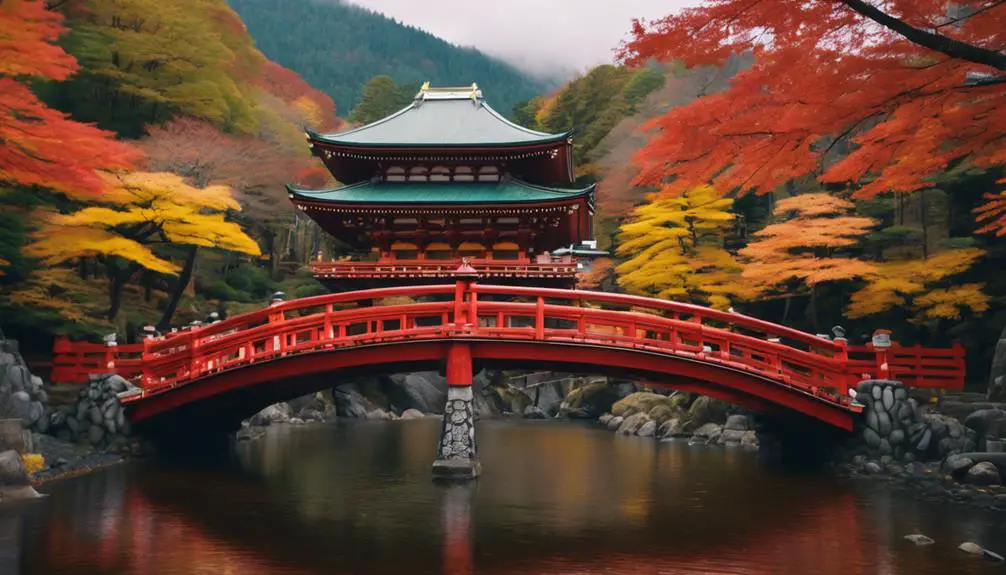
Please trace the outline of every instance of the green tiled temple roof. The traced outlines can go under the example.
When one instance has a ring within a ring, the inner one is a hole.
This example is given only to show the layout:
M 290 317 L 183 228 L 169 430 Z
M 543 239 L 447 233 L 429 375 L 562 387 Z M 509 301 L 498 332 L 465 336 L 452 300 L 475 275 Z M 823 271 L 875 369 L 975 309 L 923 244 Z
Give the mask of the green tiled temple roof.
M 532 130 L 511 122 L 490 107 L 483 99 L 480 91 L 474 85 L 469 88 L 423 88 L 410 105 L 390 116 L 358 128 L 335 134 L 320 134 L 309 130 L 308 135 L 313 141 L 335 145 L 372 147 L 496 147 L 565 141 L 571 133 L 552 134 Z
M 571 199 L 589 195 L 593 192 L 594 186 L 574 190 L 543 187 L 512 179 L 507 179 L 499 182 L 374 182 L 368 181 L 333 189 L 311 190 L 287 186 L 293 200 L 358 204 L 414 204 L 419 205 L 442 204 L 495 204 L 540 202 Z

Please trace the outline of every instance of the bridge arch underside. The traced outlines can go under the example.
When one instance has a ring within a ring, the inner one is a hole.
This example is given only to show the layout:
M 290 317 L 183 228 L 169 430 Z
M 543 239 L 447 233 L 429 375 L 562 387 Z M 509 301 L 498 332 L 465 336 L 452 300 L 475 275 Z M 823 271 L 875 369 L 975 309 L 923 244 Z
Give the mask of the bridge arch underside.
M 131 403 L 128 412 L 137 429 L 166 430 L 173 432 L 237 429 L 241 421 L 265 406 L 333 387 L 353 377 L 416 371 L 443 370 L 450 346 L 461 344 L 470 346 L 474 369 L 546 369 L 570 373 L 588 373 L 644 381 L 647 385 L 703 394 L 779 419 L 822 423 L 833 429 L 853 430 L 854 414 L 836 405 L 754 374 L 695 359 L 646 351 L 584 344 L 534 341 L 465 340 L 451 339 L 364 345 L 291 355 L 217 373 Z

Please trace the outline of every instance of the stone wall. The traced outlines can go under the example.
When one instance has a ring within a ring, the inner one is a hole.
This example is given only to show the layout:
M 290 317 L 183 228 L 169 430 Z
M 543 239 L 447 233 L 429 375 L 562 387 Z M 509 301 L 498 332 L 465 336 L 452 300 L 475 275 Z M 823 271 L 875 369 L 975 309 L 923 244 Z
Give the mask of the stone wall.
M 17 341 L 0 339 L 0 418 L 19 418 L 25 429 L 46 433 L 49 429 L 48 399 L 43 388 L 43 380 L 37 376 L 32 375 L 19 352 Z
M 134 386 L 120 376 L 112 374 L 91 375 L 90 381 L 80 389 L 76 401 L 71 404 L 52 411 L 49 422 L 49 432 L 60 440 L 77 443 L 85 443 L 95 447 L 115 451 L 136 451 L 140 449 L 138 443 L 130 438 L 131 433 L 130 424 L 125 414 L 120 397 L 139 391 Z
M 863 455 L 883 456 L 888 455 L 895 459 L 906 461 L 920 460 L 925 461 L 945 459 L 949 454 L 975 450 L 977 444 L 977 433 L 952 417 L 936 413 L 924 413 L 917 401 L 909 396 L 908 389 L 900 382 L 888 380 L 865 380 L 857 386 L 855 401 L 864 406 L 858 435 L 862 440 Z

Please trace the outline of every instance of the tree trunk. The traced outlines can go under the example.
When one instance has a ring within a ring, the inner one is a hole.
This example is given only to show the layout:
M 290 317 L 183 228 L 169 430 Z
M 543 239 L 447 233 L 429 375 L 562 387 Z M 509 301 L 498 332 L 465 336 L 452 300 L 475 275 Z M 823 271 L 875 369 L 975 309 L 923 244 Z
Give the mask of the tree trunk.
M 818 319 L 817 298 L 816 289 L 816 285 L 810 285 L 810 298 L 811 316 L 812 326 L 816 334 L 819 332 Z
M 133 264 L 128 266 L 124 270 L 119 268 L 116 264 L 109 262 L 108 266 L 109 284 L 109 309 L 107 314 L 108 320 L 114 320 L 120 310 L 122 301 L 122 290 L 132 275 L 140 266 Z
M 196 258 L 198 247 L 193 245 L 188 247 L 184 266 L 160 321 L 156 328 L 163 333 L 170 329 L 171 322 L 176 311 L 178 305 L 191 279 Z
M 785 297 L 785 303 L 781 323 L 785 326 L 790 312 L 792 298 L 791 294 L 787 293 Z
M 154 276 L 151 272 L 145 271 L 143 275 L 144 301 L 148 303 L 152 301 L 152 296 Z

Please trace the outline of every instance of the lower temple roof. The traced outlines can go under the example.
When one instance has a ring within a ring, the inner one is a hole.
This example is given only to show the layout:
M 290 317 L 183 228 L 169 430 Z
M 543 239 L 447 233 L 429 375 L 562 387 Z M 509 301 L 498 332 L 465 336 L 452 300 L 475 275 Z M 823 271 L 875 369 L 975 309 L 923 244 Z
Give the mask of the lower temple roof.
M 292 202 L 347 204 L 427 205 L 436 204 L 456 205 L 534 203 L 570 200 L 592 195 L 595 186 L 579 189 L 560 189 L 534 185 L 515 179 L 505 178 L 497 182 L 380 182 L 367 181 L 338 188 L 312 190 L 287 186 Z

